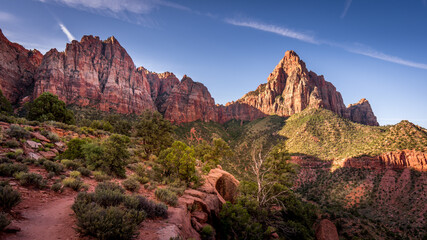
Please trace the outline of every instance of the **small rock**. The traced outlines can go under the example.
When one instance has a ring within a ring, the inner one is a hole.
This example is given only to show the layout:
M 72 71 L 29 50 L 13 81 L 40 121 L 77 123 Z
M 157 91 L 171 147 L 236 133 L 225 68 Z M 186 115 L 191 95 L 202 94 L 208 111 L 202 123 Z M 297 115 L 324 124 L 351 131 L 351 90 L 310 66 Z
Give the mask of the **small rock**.
M 12 223 L 13 224 L 8 225 L 4 230 L 5 232 L 10 233 L 15 233 L 21 231 L 21 228 L 17 226 Z
M 41 143 L 37 143 L 37 142 L 31 140 L 27 140 L 27 144 L 32 148 L 37 149 L 43 145 Z
M 37 132 L 31 132 L 31 136 L 41 141 L 48 142 L 49 142 L 51 141 L 44 136 Z
M 335 226 L 331 221 L 327 219 L 322 219 L 316 229 L 316 239 L 319 240 L 338 240 L 339 238 L 336 227 Z
M 60 148 L 63 148 L 65 145 L 65 143 L 61 142 L 55 142 L 55 145 Z
M 48 159 L 52 159 L 56 157 L 56 155 L 53 151 L 50 151 L 46 152 L 39 152 L 44 158 Z
M 28 157 L 31 159 L 38 160 L 42 158 L 43 157 L 38 154 L 33 152 L 29 152 L 31 153 L 28 153 Z

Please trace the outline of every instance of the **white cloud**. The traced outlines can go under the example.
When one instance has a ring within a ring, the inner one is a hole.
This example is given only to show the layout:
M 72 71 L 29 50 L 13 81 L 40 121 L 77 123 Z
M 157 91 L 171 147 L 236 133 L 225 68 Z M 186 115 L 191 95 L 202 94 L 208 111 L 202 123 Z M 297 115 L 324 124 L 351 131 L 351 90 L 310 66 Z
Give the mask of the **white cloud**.
M 343 18 L 345 17 L 351 5 L 352 1 L 353 0 L 346 0 L 345 5 L 345 7 L 340 17 Z
M 143 14 L 148 13 L 155 8 L 162 6 L 183 10 L 191 10 L 183 5 L 167 1 L 161 0 L 113 0 L 38 0 L 45 3 L 48 2 L 55 2 L 64 4 L 70 7 L 77 8 L 87 8 L 95 10 L 105 10 L 110 11 L 114 13 L 128 12 L 133 13 Z
M 358 44 L 355 46 L 351 46 L 334 42 L 333 41 L 317 39 L 312 36 L 296 31 L 285 28 L 279 26 L 264 24 L 259 22 L 253 21 L 241 21 L 229 19 L 225 19 L 225 22 L 232 25 L 252 28 L 257 30 L 274 33 L 282 36 L 287 37 L 314 44 L 323 45 L 329 45 L 329 46 L 343 49 L 349 52 L 385 61 L 401 65 L 427 70 L 427 64 L 415 62 L 379 52 L 368 47 Z
M 225 22 L 237 26 L 247 27 L 263 31 L 268 32 L 274 33 L 282 36 L 291 38 L 314 44 L 318 44 L 318 42 L 313 38 L 315 37 L 299 32 L 293 31 L 293 30 L 281 27 L 278 26 L 265 24 L 254 21 L 242 21 L 230 19 L 225 19 Z
M 11 22 L 16 21 L 16 17 L 13 15 L 9 13 L 0 11 L 0 22 Z
M 59 23 L 59 25 L 61 29 L 67 37 L 70 42 L 76 39 L 74 37 L 67 28 L 61 23 Z

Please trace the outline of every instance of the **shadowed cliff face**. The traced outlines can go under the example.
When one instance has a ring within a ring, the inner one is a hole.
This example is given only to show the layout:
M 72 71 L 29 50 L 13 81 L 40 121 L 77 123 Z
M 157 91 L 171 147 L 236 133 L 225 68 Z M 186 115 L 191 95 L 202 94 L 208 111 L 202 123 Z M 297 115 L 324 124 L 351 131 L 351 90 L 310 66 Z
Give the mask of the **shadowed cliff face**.
M 14 104 L 18 102 L 22 97 L 31 93 L 32 86 L 34 83 L 34 75 L 38 67 L 41 63 L 43 56 L 38 50 L 28 50 L 18 44 L 10 42 L 3 34 L 0 28 L 0 87 L 3 93 L 9 101 Z
M 199 120 L 224 123 L 232 119 L 245 120 L 249 121 L 270 115 L 289 116 L 308 108 L 325 108 L 353 121 L 369 125 L 379 125 L 367 100 L 363 99 L 358 103 L 345 107 L 341 95 L 332 84 L 307 69 L 304 63 L 294 51 L 288 51 L 270 75 L 266 84 L 262 84 L 254 91 L 250 92 L 237 101 L 222 105 L 216 105 L 207 88 L 202 84 L 186 76 L 181 81 L 172 73 L 167 72 L 159 74 L 149 71 L 142 67 L 136 68 L 131 58 L 126 51 L 113 36 L 102 42 L 99 37 L 85 36 L 79 41 L 72 41 L 62 53 L 53 48 L 43 56 L 37 50 L 29 51 L 18 44 L 10 42 L 0 33 L 0 86 L 7 98 L 14 103 L 28 96 L 34 99 L 44 92 L 51 92 L 67 103 L 82 106 L 94 107 L 103 111 L 112 111 L 120 113 L 140 113 L 145 110 L 156 110 L 164 114 L 165 118 L 175 123 L 181 123 Z

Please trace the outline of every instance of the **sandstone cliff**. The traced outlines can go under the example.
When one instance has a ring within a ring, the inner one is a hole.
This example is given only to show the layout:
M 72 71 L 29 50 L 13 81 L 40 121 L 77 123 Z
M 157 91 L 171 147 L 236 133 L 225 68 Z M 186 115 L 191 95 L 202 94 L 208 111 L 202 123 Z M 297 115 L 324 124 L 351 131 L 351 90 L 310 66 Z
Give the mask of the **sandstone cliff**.
M 7 99 L 14 104 L 18 102 L 25 95 L 31 94 L 31 89 L 34 82 L 34 74 L 41 62 L 43 56 L 38 50 L 28 50 L 18 44 L 10 42 L 3 34 L 0 28 L 0 88 Z
M 323 108 L 331 110 L 341 116 L 360 123 L 370 125 L 378 125 L 376 118 L 367 100 L 363 98 L 359 103 L 351 105 L 346 109 L 341 95 L 331 83 L 324 80 L 324 76 L 319 76 L 312 71 L 308 71 L 305 64 L 294 51 L 287 51 L 284 57 L 269 76 L 266 84 L 262 84 L 254 91 L 248 93 L 236 102 L 247 104 L 256 108 L 266 114 L 276 114 L 280 116 L 288 116 L 302 111 L 307 108 Z
M 145 76 L 144 72 L 137 70 L 132 60 L 125 50 L 113 36 L 102 42 L 98 37 L 88 36 L 84 36 L 80 42 L 74 41 L 66 46 L 65 52 L 58 52 L 55 48 L 46 53 L 35 77 L 34 97 L 38 96 L 42 93 L 47 91 L 57 95 L 68 104 L 75 104 L 81 106 L 86 106 L 95 107 L 104 111 L 115 111 L 119 113 L 141 113 L 144 109 L 155 110 L 154 104 L 151 98 L 150 90 L 150 86 Z

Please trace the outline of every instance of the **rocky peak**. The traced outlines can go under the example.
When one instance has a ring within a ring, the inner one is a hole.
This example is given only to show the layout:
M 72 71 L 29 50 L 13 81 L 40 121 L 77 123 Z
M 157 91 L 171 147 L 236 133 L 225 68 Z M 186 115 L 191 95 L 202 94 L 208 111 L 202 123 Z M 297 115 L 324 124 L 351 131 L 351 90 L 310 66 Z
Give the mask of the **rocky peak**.
M 24 97 L 31 94 L 32 88 L 34 81 L 34 74 L 36 70 L 41 63 L 43 55 L 38 50 L 28 50 L 19 44 L 10 42 L 4 35 L 0 28 L 0 88 L 7 99 L 13 103 L 17 103 Z
M 376 117 L 373 113 L 371 106 L 368 101 L 364 98 L 363 98 L 357 103 L 348 105 L 347 109 L 348 117 L 350 120 L 367 125 L 378 126 L 377 118 Z

